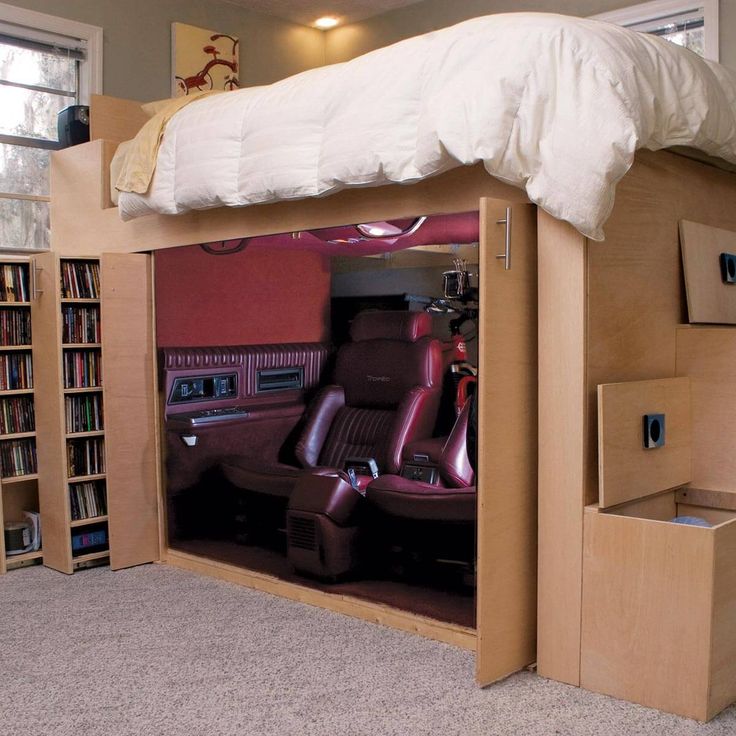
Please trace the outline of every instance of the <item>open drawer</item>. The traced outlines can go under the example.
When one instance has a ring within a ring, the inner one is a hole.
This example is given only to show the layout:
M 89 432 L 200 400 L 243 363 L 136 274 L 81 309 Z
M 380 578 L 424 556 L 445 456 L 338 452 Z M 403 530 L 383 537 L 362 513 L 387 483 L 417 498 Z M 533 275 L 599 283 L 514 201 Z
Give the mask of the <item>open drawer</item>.
M 599 443 L 601 502 L 585 509 L 581 683 L 586 688 L 705 722 L 736 700 L 736 494 L 720 491 L 703 491 L 687 487 L 671 488 L 672 481 L 690 465 L 689 379 L 670 379 L 599 387 Z M 645 414 L 667 417 L 664 447 L 646 447 Z M 697 517 L 713 525 L 706 527 L 671 522 L 681 516 Z M 628 491 L 643 476 L 647 478 L 648 490 L 631 499 Z M 656 453 L 669 447 L 669 455 Z M 617 467 L 609 466 L 615 456 Z M 620 475 L 621 483 L 610 480 Z

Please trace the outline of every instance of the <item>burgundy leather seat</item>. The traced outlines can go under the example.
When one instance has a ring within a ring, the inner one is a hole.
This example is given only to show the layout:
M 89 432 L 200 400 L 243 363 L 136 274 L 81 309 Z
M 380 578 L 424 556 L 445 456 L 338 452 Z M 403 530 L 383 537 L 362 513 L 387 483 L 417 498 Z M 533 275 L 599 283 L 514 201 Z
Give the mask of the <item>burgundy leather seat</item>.
M 411 463 L 413 458 L 420 457 L 437 466 L 438 474 L 437 483 L 429 483 L 393 474 L 383 475 L 370 483 L 367 489 L 366 498 L 373 507 L 393 517 L 417 521 L 475 522 L 477 497 L 473 470 L 469 461 L 466 446 L 466 438 L 471 405 L 470 400 L 465 405 L 445 443 L 432 440 L 422 443 L 414 443 L 405 456 L 405 462 Z
M 439 342 L 431 337 L 431 315 L 421 312 L 363 312 L 356 317 L 351 326 L 351 342 L 342 346 L 338 352 L 333 384 L 322 389 L 308 409 L 305 427 L 296 445 L 295 454 L 300 466 L 281 464 L 266 466 L 235 457 L 226 458 L 221 466 L 225 476 L 235 486 L 246 491 L 288 499 L 299 477 L 305 472 L 323 474 L 342 469 L 347 457 L 375 457 L 380 473 L 399 473 L 404 445 L 418 439 L 430 437 L 435 423 L 441 392 L 441 350 Z

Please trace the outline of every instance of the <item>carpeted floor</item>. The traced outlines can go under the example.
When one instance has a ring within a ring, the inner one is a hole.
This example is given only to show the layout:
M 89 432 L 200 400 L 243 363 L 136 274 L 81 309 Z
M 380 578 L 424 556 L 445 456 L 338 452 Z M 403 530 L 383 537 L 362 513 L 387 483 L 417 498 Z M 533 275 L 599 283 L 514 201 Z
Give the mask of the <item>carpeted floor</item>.
M 733 735 L 736 731 L 736 708 L 731 708 L 706 726 L 521 673 L 484 691 L 472 685 L 473 658 L 470 652 L 163 566 L 150 566 L 114 573 L 105 568 L 82 571 L 70 577 L 39 567 L 14 571 L 0 579 L 0 735 L 5 736 L 232 736 L 312 736 L 512 735 L 526 736 Z

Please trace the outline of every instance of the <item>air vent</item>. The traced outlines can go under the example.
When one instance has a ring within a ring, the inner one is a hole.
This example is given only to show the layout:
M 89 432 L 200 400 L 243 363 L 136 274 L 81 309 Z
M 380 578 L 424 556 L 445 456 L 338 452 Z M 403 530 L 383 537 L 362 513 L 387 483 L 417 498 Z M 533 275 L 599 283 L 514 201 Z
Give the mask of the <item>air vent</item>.
M 316 523 L 314 519 L 306 517 L 298 517 L 291 513 L 289 517 L 288 542 L 290 547 L 313 551 L 317 550 L 317 534 Z
M 265 369 L 257 371 L 257 393 L 298 389 L 302 389 L 304 382 L 304 370 L 302 366 L 297 367 L 272 369 Z

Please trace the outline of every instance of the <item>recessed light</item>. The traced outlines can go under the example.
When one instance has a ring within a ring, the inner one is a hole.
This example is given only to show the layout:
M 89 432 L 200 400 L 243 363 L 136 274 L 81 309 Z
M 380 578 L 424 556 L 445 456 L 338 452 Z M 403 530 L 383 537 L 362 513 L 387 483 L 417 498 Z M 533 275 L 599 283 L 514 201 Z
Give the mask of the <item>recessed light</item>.
M 339 21 L 337 18 L 330 16 L 319 17 L 314 23 L 314 26 L 322 30 L 330 29 L 338 25 Z

